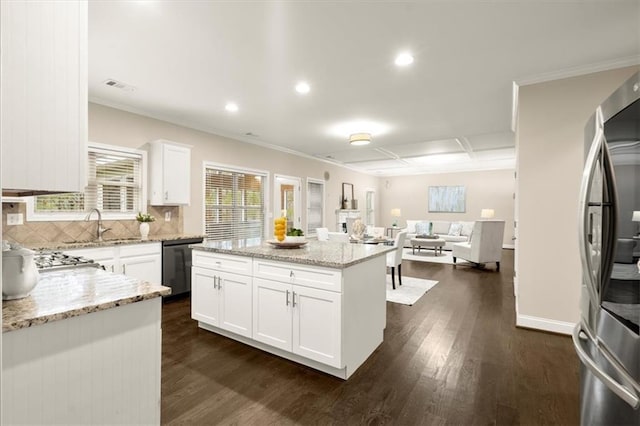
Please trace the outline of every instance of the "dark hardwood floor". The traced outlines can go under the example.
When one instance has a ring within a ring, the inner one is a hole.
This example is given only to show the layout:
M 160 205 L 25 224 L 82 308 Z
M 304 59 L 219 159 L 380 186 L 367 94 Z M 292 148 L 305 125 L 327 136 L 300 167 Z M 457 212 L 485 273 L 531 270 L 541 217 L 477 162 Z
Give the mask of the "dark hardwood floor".
M 162 392 L 162 423 L 203 425 L 224 424 L 312 424 L 473 425 L 571 425 L 579 423 L 578 362 L 569 337 L 516 328 L 513 291 L 513 251 L 505 249 L 500 272 L 496 272 L 491 264 L 486 270 L 431 263 L 403 261 L 403 275 L 439 280 L 438 284 L 413 306 L 387 303 L 387 326 L 383 343 L 347 382 L 198 328 L 190 316 L 189 298 L 166 302 L 163 309 Z

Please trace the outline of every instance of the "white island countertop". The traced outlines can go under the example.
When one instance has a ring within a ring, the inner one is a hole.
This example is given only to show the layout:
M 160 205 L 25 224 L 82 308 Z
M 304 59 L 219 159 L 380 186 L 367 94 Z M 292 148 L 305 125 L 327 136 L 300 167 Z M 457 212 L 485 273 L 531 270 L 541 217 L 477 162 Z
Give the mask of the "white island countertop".
M 82 267 L 65 270 L 42 272 L 37 285 L 28 297 L 15 300 L 3 301 L 2 310 L 3 324 L 2 333 L 87 314 L 170 294 L 170 288 L 118 274 L 114 274 L 95 267 Z
M 363 262 L 371 258 L 384 255 L 396 248 L 392 246 L 369 244 L 345 243 L 325 241 L 308 240 L 306 245 L 299 248 L 277 248 L 262 239 L 247 239 L 245 240 L 221 241 L 205 241 L 200 244 L 189 245 L 193 250 L 198 250 L 279 261 L 341 269 Z

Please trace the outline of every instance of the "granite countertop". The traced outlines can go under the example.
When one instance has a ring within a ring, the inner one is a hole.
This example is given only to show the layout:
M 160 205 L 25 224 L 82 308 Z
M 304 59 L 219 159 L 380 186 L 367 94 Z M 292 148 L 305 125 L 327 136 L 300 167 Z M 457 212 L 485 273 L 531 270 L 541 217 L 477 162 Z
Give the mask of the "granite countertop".
M 64 242 L 36 243 L 32 244 L 28 243 L 20 244 L 26 247 L 35 250 L 60 250 L 82 248 L 93 248 L 132 244 L 149 243 L 168 241 L 192 239 L 197 238 L 204 238 L 204 235 L 176 234 L 163 234 L 161 235 L 150 235 L 147 240 L 143 240 L 139 237 L 125 238 L 120 239 L 116 238 L 111 239 L 107 238 L 100 242 L 98 241 L 76 241 Z
M 257 258 L 342 269 L 365 261 L 371 258 L 383 255 L 396 249 L 392 246 L 367 244 L 344 243 L 325 241 L 308 240 L 306 245 L 299 248 L 277 248 L 261 239 L 249 239 L 245 240 L 225 241 L 204 241 L 203 243 L 190 245 L 194 250 L 198 250 Z
M 111 273 L 91 266 L 71 269 L 45 272 L 40 272 L 40 279 L 37 285 L 28 297 L 16 300 L 3 301 L 2 310 L 3 322 L 2 333 L 59 320 L 91 313 L 162 296 L 168 295 L 172 292 L 170 288 L 122 275 Z

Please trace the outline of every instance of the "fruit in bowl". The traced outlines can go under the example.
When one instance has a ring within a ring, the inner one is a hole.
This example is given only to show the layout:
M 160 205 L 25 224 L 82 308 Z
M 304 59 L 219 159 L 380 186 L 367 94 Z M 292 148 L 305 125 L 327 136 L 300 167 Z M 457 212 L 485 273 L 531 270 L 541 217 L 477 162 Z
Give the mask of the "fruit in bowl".
M 284 241 L 286 242 L 295 243 L 299 243 L 304 242 L 306 241 L 306 237 L 304 236 L 304 232 L 300 229 L 293 228 L 288 231 Z

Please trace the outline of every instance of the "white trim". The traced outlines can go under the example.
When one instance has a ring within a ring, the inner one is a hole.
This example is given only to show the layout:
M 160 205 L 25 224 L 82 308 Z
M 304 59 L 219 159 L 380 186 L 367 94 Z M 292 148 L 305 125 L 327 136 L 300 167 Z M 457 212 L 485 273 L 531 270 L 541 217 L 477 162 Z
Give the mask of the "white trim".
M 517 129 L 518 112 L 519 106 L 519 85 L 514 80 L 512 83 L 512 108 L 511 127 L 511 131 L 516 133 Z
M 147 213 L 147 175 L 148 168 L 147 155 L 147 151 L 143 150 L 115 145 L 111 145 L 89 141 L 87 144 L 87 157 L 90 149 L 100 152 L 107 151 L 125 155 L 129 154 L 133 157 L 140 157 L 141 165 L 141 188 L 140 197 L 141 207 L 140 212 Z M 29 197 L 23 197 L 26 204 L 26 222 L 33 222 L 62 221 L 84 221 L 87 215 L 87 211 L 72 213 L 73 212 L 59 213 L 35 213 L 34 195 Z M 118 220 L 135 220 L 138 211 L 129 213 L 101 211 L 102 219 L 111 221 Z
M 584 75 L 626 67 L 640 64 L 640 54 L 627 57 L 583 66 L 568 68 L 561 70 L 544 73 L 529 77 L 525 77 L 514 82 L 521 86 L 536 84 L 556 80 Z
M 509 249 L 513 250 L 515 249 L 515 245 L 513 244 L 503 244 L 503 249 Z
M 521 327 L 546 331 L 563 334 L 570 335 L 575 327 L 575 323 L 568 322 L 538 317 L 517 314 L 516 319 L 516 326 Z
M 201 211 L 202 223 L 201 233 L 206 236 L 206 205 L 205 201 L 206 191 L 206 167 L 240 173 L 251 173 L 255 175 L 259 175 L 264 177 L 264 184 L 263 189 L 264 203 L 263 207 L 265 210 L 263 228 L 263 237 L 268 239 L 268 227 L 270 223 L 271 216 L 270 209 L 268 208 L 270 200 L 269 195 L 269 191 L 270 187 L 269 182 L 271 173 L 269 171 L 231 165 L 204 160 L 202 161 L 202 173 L 201 177 L 202 189 L 201 193 L 202 199 L 202 209 Z

